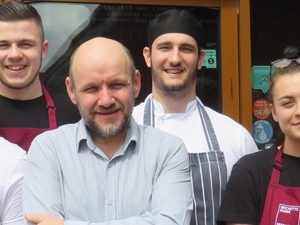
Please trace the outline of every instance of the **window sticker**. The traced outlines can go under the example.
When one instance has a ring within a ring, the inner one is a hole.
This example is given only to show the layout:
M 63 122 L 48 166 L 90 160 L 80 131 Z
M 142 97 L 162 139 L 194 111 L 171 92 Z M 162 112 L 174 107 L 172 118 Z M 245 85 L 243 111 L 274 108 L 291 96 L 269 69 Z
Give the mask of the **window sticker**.
M 265 99 L 259 99 L 253 102 L 253 114 L 255 118 L 260 119 L 267 119 L 269 116 L 271 112 L 270 109 L 270 102 Z
M 270 66 L 253 66 L 252 69 L 252 88 L 262 90 L 263 94 L 267 92 L 269 88 L 270 70 Z
M 270 141 L 273 135 L 273 128 L 271 124 L 268 121 L 264 120 L 259 120 L 254 123 L 254 130 L 253 128 L 254 134 L 254 139 L 257 143 L 262 144 L 264 144 Z

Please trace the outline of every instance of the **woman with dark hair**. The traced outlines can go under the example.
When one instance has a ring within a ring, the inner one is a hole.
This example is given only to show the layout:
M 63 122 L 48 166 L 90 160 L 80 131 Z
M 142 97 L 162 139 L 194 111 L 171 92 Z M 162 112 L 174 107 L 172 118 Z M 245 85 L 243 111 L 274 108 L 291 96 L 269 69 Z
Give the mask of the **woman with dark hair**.
M 218 217 L 218 224 L 230 224 L 234 225 L 241 224 L 281 225 L 285 224 L 292 225 L 300 225 L 300 159 L 300 52 L 298 47 L 290 46 L 284 50 L 284 58 L 272 62 L 275 71 L 270 80 L 270 84 L 269 93 L 271 101 L 270 107 L 273 118 L 278 124 L 284 136 L 282 143 L 277 147 L 244 156 L 234 166 L 225 191 Z

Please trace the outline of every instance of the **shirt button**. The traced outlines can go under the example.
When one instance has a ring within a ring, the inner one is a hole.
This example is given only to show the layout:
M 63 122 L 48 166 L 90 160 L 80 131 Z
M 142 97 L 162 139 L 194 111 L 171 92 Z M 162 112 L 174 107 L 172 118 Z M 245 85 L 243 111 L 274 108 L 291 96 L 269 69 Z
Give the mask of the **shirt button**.
M 113 202 L 111 201 L 109 201 L 108 204 L 109 207 L 113 206 Z

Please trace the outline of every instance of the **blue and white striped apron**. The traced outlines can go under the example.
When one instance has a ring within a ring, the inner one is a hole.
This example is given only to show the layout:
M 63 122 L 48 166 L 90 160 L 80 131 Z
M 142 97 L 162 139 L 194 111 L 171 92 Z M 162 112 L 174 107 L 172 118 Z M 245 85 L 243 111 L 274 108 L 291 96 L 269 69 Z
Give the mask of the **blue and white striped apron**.
M 220 149 L 212 124 L 210 119 L 205 109 L 197 98 L 197 104 L 199 113 L 204 130 L 206 140 L 208 144 L 209 151 L 200 153 L 189 153 L 190 165 L 191 171 L 190 169 L 192 183 L 194 208 L 190 225 L 212 225 L 216 224 L 216 219 L 222 197 L 227 181 L 227 172 L 224 154 Z M 155 127 L 154 111 L 152 98 L 148 98 L 145 102 L 144 115 L 144 125 L 149 125 Z M 224 128 L 224 132 L 226 132 L 226 128 Z

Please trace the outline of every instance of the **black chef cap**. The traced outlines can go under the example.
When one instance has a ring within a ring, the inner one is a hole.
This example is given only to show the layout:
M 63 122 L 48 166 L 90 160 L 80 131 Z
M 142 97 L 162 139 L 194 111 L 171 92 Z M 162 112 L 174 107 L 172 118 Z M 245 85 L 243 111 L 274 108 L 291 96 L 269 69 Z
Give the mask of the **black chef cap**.
M 185 10 L 179 10 L 171 9 L 173 10 L 168 10 L 161 13 L 149 22 L 147 29 L 147 34 L 148 44 L 151 49 L 152 44 L 157 37 L 164 34 L 169 33 L 181 33 L 186 34 L 194 38 L 196 41 L 199 49 L 201 48 L 202 42 L 201 38 L 203 34 L 202 33 L 202 25 L 192 14 Z

